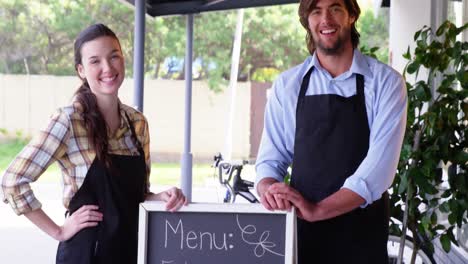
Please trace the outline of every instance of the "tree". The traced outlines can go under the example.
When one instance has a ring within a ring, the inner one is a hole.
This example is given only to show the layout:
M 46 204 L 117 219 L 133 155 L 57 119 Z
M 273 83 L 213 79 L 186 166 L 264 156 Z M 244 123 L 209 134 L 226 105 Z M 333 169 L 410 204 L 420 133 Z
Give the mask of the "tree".
M 133 13 L 130 8 L 112 0 L 94 1 L 79 0 L 75 1 L 69 0 L 62 1 L 58 0 L 34 1 L 28 2 L 17 0 L 1 0 L 0 5 L 0 33 L 0 42 L 2 46 L 0 57 L 4 61 L 4 65 L 0 66 L 0 71 L 10 73 L 52 74 L 59 75 L 74 75 L 75 71 L 73 63 L 73 45 L 74 39 L 79 32 L 90 24 L 100 22 L 104 23 L 115 29 L 118 36 L 122 32 L 131 32 L 120 39 L 123 47 L 130 47 L 124 50 L 126 58 L 131 58 L 133 42 Z
M 1 72 L 12 73 L 26 73 L 29 67 L 28 60 L 31 55 L 35 53 L 36 49 L 31 43 L 33 43 L 33 32 L 24 26 L 28 22 L 27 5 L 21 1 L 12 1 L 0 0 L 0 32 L 3 32 L 0 35 L 0 60 L 2 63 L 0 67 Z
M 274 68 L 280 71 L 284 71 L 294 65 L 301 63 L 308 54 L 305 43 L 305 31 L 300 24 L 297 12 L 298 5 L 286 5 L 281 6 L 251 9 L 246 14 L 246 38 L 245 50 L 243 58 L 244 68 L 249 64 L 250 76 L 257 70 L 263 68 Z
M 298 21 L 297 10 L 297 5 L 284 5 L 280 6 L 246 9 L 245 11 L 239 74 L 239 79 L 244 80 L 249 79 L 257 69 L 272 68 L 282 71 L 302 61 L 307 54 L 306 48 L 304 43 L 305 33 Z M 195 16 L 194 56 L 202 60 L 202 75 L 208 78 L 212 87 L 229 77 L 230 61 L 236 16 L 234 11 L 224 11 L 220 12 L 203 13 Z
M 165 60 L 171 57 L 174 58 L 180 58 L 184 56 L 185 48 L 185 19 L 181 16 L 162 17 L 150 19 L 147 22 L 146 30 L 145 61 L 147 68 L 146 72 L 153 78 L 159 78 L 162 71 L 161 67 Z
M 358 20 L 356 25 L 357 29 L 360 34 L 360 45 L 368 48 L 375 47 L 379 47 L 379 49 L 375 52 L 376 58 L 385 63 L 388 63 L 389 56 L 388 52 L 389 40 L 389 9 L 382 8 L 378 16 L 374 16 L 373 11 L 369 9 L 362 12 Z
M 405 235 L 408 227 L 413 235 L 415 249 L 426 247 L 433 251 L 432 240 L 439 238 L 444 250 L 448 252 L 452 243 L 457 244 L 454 234 L 454 228 L 467 222 L 466 214 L 468 210 L 468 144 L 466 136 L 468 121 L 468 105 L 466 99 L 468 95 L 468 43 L 456 40 L 459 34 L 468 28 L 468 23 L 459 28 L 446 20 L 434 34 L 427 26 L 415 33 L 416 47 L 413 54 L 408 50 L 404 57 L 409 60 L 404 73 L 417 75 L 421 71 L 427 71 L 427 80 L 418 80 L 413 84 L 407 83 L 408 97 L 409 101 L 407 126 L 396 177 L 392 186 L 391 203 L 393 205 L 391 215 L 403 222 L 403 227 L 392 221 L 391 233 Z M 448 213 L 448 225 L 442 225 L 438 220 L 438 212 Z M 447 179 L 444 180 L 442 168 L 448 166 Z
M 43 0 L 39 1 L 11 0 L 0 0 L 0 43 L 3 47 L 0 51 L 0 72 L 15 74 L 36 74 L 75 75 L 73 61 L 73 43 L 76 36 L 81 30 L 93 23 L 104 23 L 115 31 L 120 40 L 126 61 L 126 76 L 133 76 L 133 53 L 134 9 L 115 0 Z M 238 80 L 250 80 L 254 74 L 260 79 L 270 81 L 280 72 L 303 61 L 308 54 L 305 43 L 305 31 L 298 21 L 297 4 L 255 8 L 249 8 L 245 10 L 241 55 Z M 220 11 L 196 14 L 194 21 L 194 60 L 200 68 L 196 70 L 197 78 L 207 80 L 212 88 L 221 88 L 220 84 L 225 83 L 229 76 L 230 62 L 235 24 L 235 11 Z M 166 75 L 162 66 L 169 57 L 180 61 L 184 59 L 185 41 L 185 16 L 179 16 L 150 18 L 146 19 L 145 52 L 145 75 L 151 78 L 174 78 Z M 365 29 L 377 23 L 371 13 L 364 13 L 361 28 L 363 36 L 360 40 L 369 47 L 377 45 L 382 46 L 381 38 L 369 43 L 365 42 L 365 36 L 375 36 L 386 30 L 380 26 L 370 30 Z M 180 73 L 177 78 L 184 78 L 184 74 Z M 378 25 L 386 24 L 380 21 Z M 268 72 L 268 76 L 261 75 Z

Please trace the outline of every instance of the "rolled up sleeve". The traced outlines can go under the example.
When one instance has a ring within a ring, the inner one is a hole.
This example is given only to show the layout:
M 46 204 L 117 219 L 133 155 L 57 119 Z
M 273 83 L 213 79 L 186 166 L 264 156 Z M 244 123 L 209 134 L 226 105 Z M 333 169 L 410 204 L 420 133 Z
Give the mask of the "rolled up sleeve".
M 365 199 L 367 202 L 360 207 L 364 207 L 381 198 L 382 195 L 391 185 L 395 176 L 406 126 L 407 110 L 407 96 L 405 87 L 405 83 L 402 77 L 398 75 L 390 80 L 388 82 L 380 95 L 375 108 L 376 115 L 371 128 L 369 147 L 367 155 L 353 175 L 350 176 L 344 183 L 343 188 L 347 188 L 355 192 Z
M 16 214 L 20 215 L 41 208 L 41 204 L 35 196 L 29 184 L 38 179 L 50 164 L 62 156 L 66 150 L 66 142 L 69 132 L 69 122 L 66 114 L 60 110 L 53 115 L 47 127 L 43 130 L 19 153 L 6 170 L 1 181 L 1 186 L 3 194 L 2 200 L 10 205 Z
M 283 86 L 281 78 L 278 78 L 273 85 L 266 107 L 265 112 L 264 127 L 256 164 L 256 186 L 263 178 L 273 178 L 278 181 L 282 181 L 287 173 L 287 169 L 292 161 L 292 155 L 286 146 L 286 140 L 284 132 L 284 113 L 282 104 L 280 100 L 281 96 L 277 95 L 279 91 Z

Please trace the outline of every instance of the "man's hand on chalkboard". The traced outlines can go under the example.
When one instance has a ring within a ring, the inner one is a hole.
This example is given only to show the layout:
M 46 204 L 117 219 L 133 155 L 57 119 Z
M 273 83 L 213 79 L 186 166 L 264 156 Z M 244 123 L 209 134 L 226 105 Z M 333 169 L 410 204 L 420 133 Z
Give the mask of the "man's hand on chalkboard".
M 297 208 L 297 213 L 298 217 L 311 222 L 329 219 L 349 212 L 365 203 L 365 199 L 358 194 L 351 190 L 346 188 L 342 188 L 336 192 L 317 203 L 310 202 L 306 199 L 297 191 L 284 188 L 281 186 L 275 186 L 274 190 L 280 198 L 288 200 Z
M 284 183 L 280 182 L 275 182 L 271 184 L 261 194 L 260 200 L 266 209 L 271 210 L 284 210 L 289 211 L 291 208 L 291 204 L 288 200 L 278 197 L 273 190 L 274 190 L 274 186 L 288 186 Z
M 288 201 L 294 205 L 297 210 L 296 212 L 298 217 L 307 221 L 311 222 L 321 220 L 320 217 L 319 207 L 314 203 L 310 202 L 302 196 L 302 194 L 288 185 L 285 186 L 281 185 L 272 186 L 272 191 L 279 199 L 283 199 Z
M 163 201 L 166 202 L 166 210 L 173 212 L 179 210 L 183 205 L 187 205 L 188 202 L 186 198 L 180 189 L 175 187 L 173 187 L 157 194 L 153 194 L 148 197 L 147 196 L 147 200 Z

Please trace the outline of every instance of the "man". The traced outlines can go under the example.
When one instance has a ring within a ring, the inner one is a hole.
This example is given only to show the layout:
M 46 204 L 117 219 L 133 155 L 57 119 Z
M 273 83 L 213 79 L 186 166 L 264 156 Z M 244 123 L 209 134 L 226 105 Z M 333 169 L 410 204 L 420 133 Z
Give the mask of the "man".
M 362 54 L 357 50 L 359 35 L 355 26 L 361 10 L 355 0 L 301 0 L 299 8 L 300 20 L 307 32 L 307 46 L 311 55 L 301 64 L 281 74 L 274 83 L 265 112 L 265 125 L 256 166 L 257 173 L 256 186 L 263 205 L 270 210 L 288 210 L 295 205 L 298 216 L 298 256 L 300 264 L 319 263 L 388 263 L 387 245 L 388 229 L 388 196 L 386 192 L 394 178 L 405 129 L 407 99 L 404 81 L 400 75 L 388 66 Z M 291 163 L 292 171 L 290 187 L 282 182 Z

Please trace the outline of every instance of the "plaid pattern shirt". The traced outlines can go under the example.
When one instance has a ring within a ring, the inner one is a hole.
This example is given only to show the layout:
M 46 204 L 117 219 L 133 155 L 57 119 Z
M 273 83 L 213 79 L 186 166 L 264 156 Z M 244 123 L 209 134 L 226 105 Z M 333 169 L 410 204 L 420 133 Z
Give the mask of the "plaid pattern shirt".
M 36 198 L 30 187 L 30 183 L 36 181 L 49 165 L 57 161 L 62 173 L 63 195 L 63 203 L 66 209 L 70 201 L 83 183 L 87 173 L 96 155 L 87 137 L 87 131 L 81 116 L 82 109 L 79 103 L 75 102 L 70 106 L 60 108 L 52 117 L 46 129 L 40 131 L 39 135 L 32 140 L 18 155 L 6 170 L 1 183 L 4 197 L 3 201 L 10 204 L 16 214 L 20 215 L 41 208 L 41 204 Z M 131 121 L 134 127 L 137 138 L 144 150 L 147 169 L 147 185 L 149 190 L 150 159 L 148 123 L 142 113 L 126 105 L 119 103 L 121 125 L 113 135 L 109 135 L 109 153 L 117 155 L 140 155 L 128 122 Z M 125 117 L 127 113 L 130 120 Z

